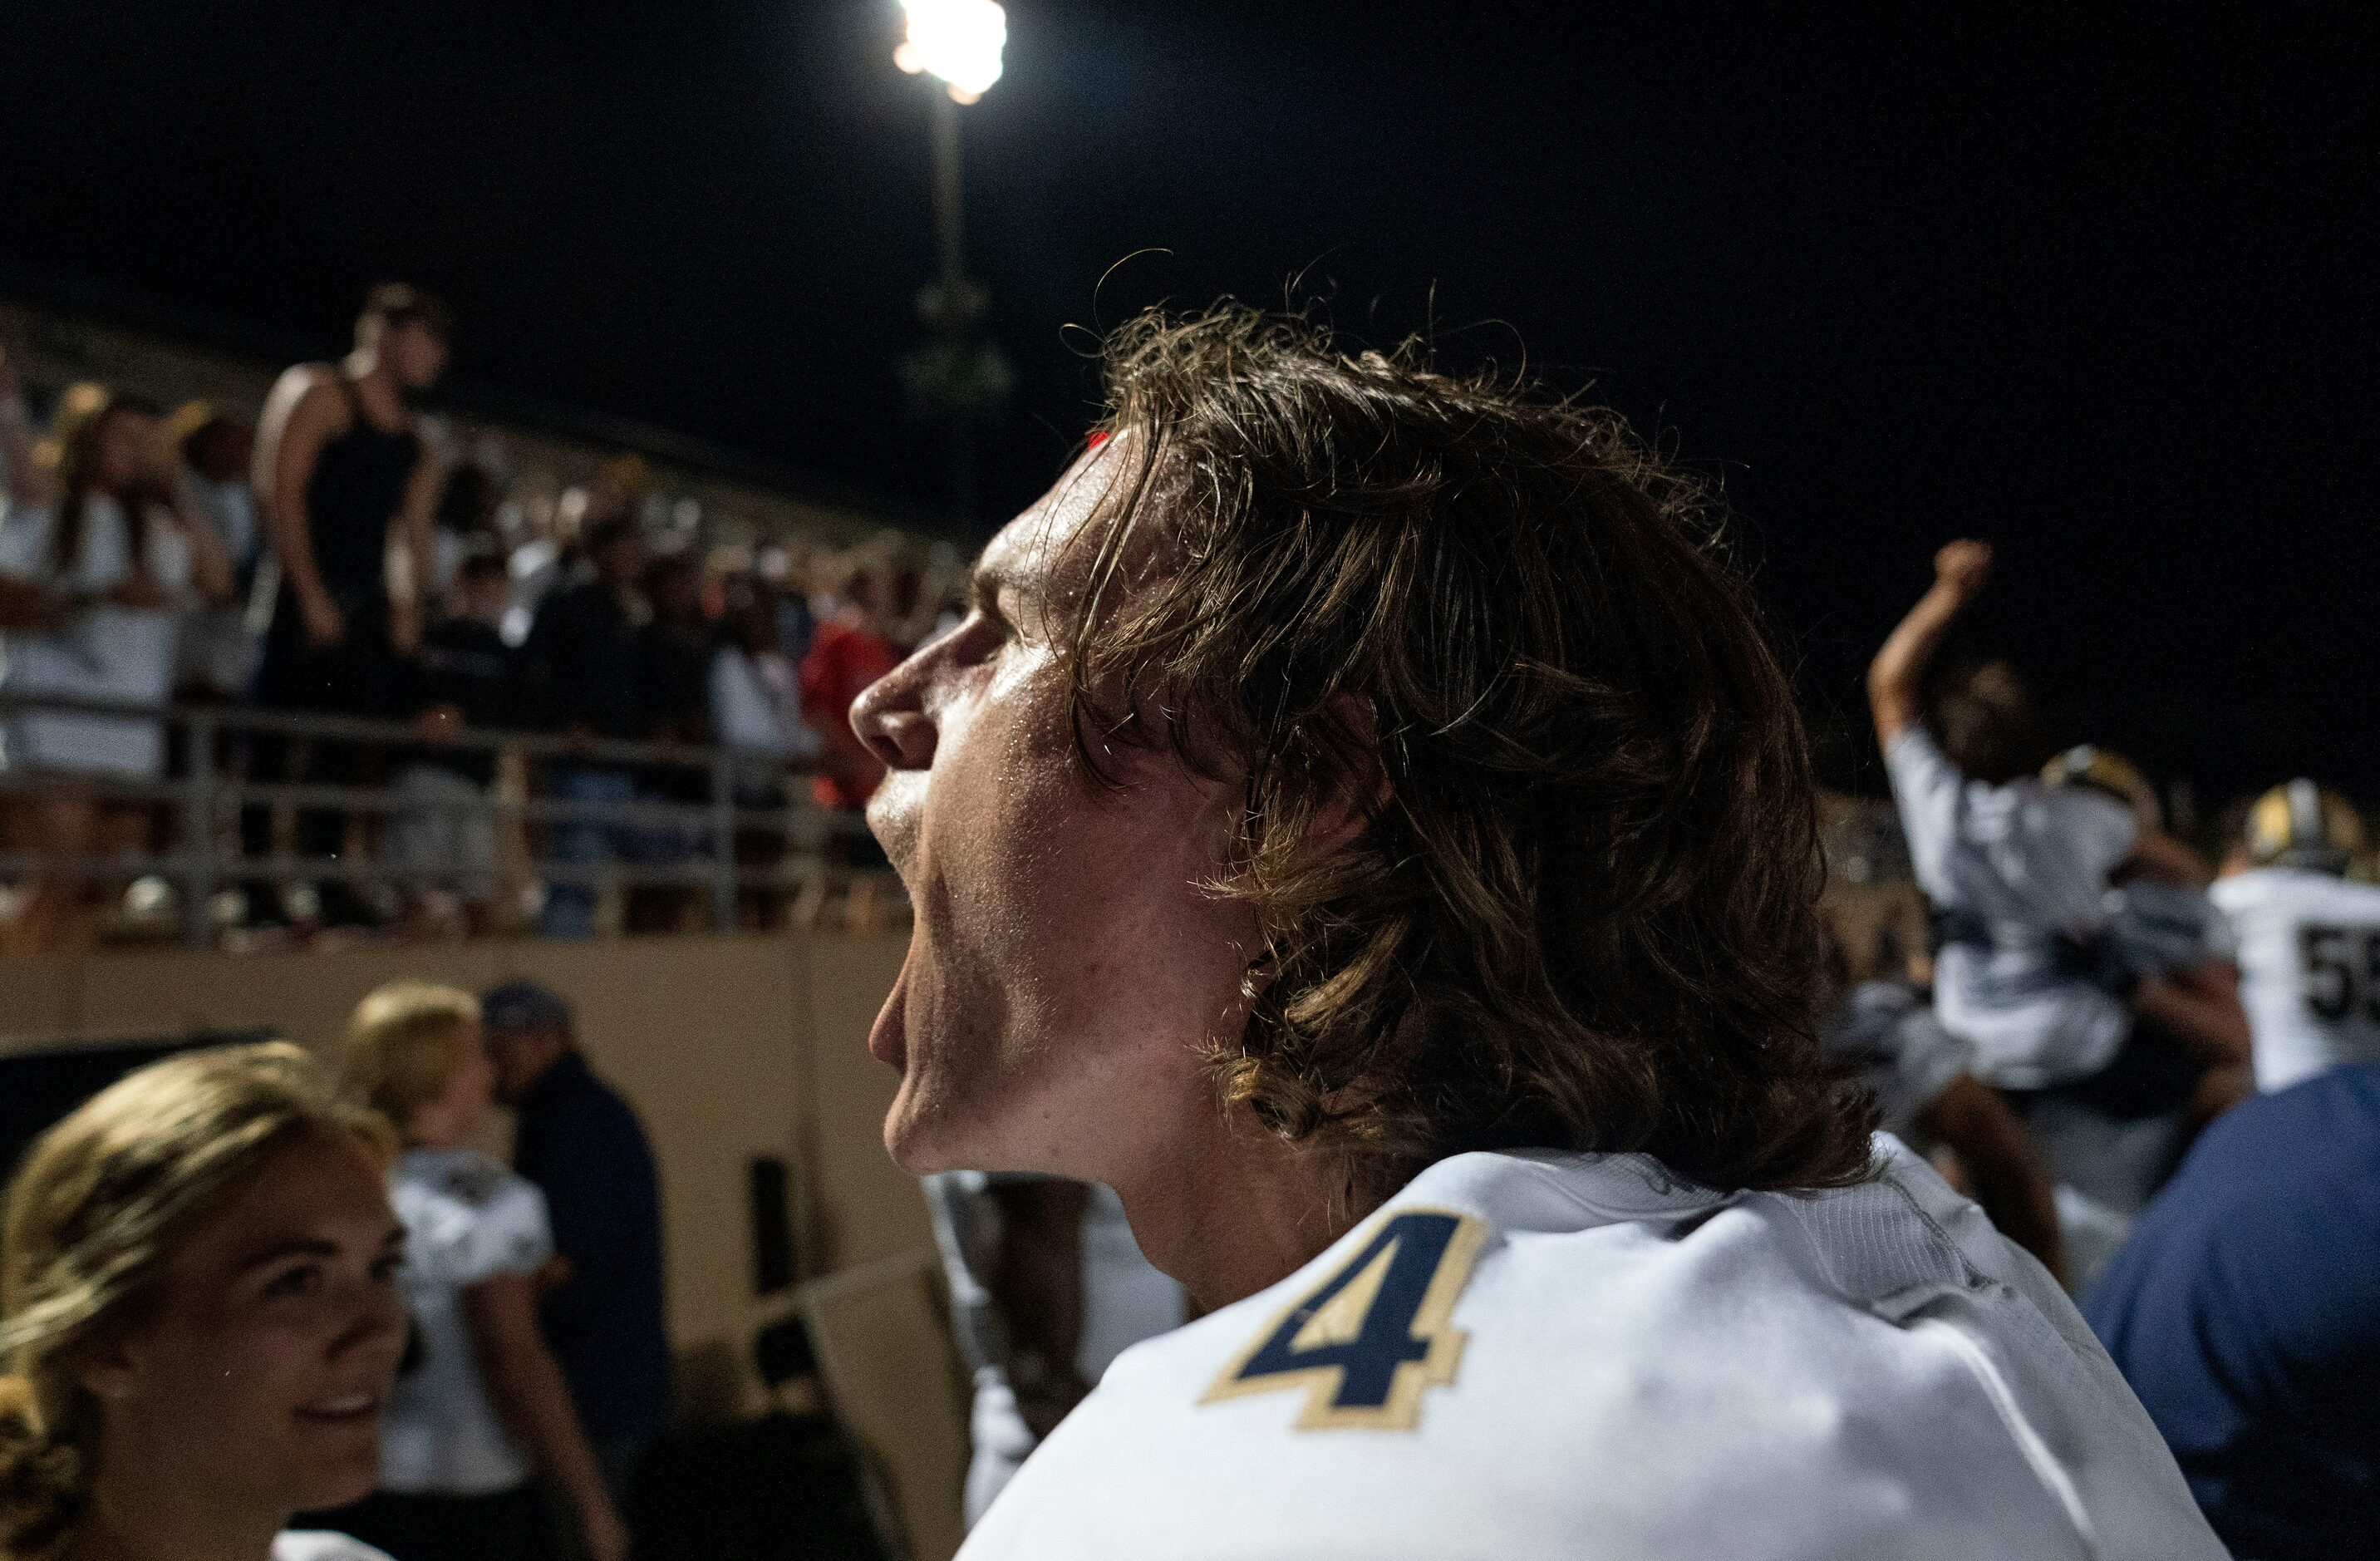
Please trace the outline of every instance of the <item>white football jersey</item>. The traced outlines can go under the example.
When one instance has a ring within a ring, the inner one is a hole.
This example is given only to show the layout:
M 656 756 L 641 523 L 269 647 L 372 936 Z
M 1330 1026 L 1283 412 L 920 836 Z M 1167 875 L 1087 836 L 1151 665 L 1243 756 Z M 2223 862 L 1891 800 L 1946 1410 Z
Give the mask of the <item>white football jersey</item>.
M 2282 1090 L 2343 1061 L 2380 1059 L 2380 887 L 2297 868 L 2259 868 L 2221 879 L 2208 892 L 2233 922 L 2241 978 L 2240 998 L 2252 1028 L 2254 1069 L 2260 1090 Z
M 1275 1287 L 1128 1351 L 1019 1472 L 961 1551 L 962 1561 L 1529 1557 L 1607 1561 L 2080 1558 L 2216 1561 L 2224 1556 L 2153 1425 L 2054 1281 L 1896 1140 L 1879 1134 L 1876 1178 L 1819 1195 L 1721 1194 L 1679 1182 L 1646 1155 L 1467 1153 L 1439 1163 L 1310 1263 Z
M 1976 1076 L 2001 1088 L 2042 1089 L 2087 1078 L 2107 1066 L 2130 1032 L 2131 1015 L 2122 999 L 2060 965 L 2059 938 L 2095 939 L 2107 929 L 2107 876 L 2134 848 L 2138 826 L 2126 808 L 2100 792 L 2081 787 L 2051 787 L 2030 776 L 1994 786 L 1964 777 L 1921 725 L 1898 733 L 1885 751 L 1888 776 L 1918 884 L 1935 908 L 1974 925 L 1989 941 L 1954 941 L 1941 948 L 1935 970 L 1935 1007 L 1946 1027 L 1973 1046 Z
M 465 1289 L 503 1274 L 533 1274 L 554 1255 L 550 1219 L 543 1192 L 510 1169 L 474 1150 L 414 1149 L 402 1155 L 391 1177 L 391 1205 L 406 1230 L 406 1252 L 396 1281 L 415 1329 L 413 1357 L 391 1392 L 382 1431 L 382 1489 L 405 1494 L 465 1496 L 490 1494 L 520 1485 L 535 1469 L 496 1409 L 482 1373 L 461 1298 Z

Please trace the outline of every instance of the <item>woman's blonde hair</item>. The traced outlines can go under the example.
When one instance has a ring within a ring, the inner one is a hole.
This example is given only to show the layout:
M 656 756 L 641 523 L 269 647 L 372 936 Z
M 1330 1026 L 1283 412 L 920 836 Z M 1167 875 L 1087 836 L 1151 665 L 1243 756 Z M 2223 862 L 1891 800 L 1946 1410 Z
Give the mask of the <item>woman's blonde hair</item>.
M 376 989 L 359 1004 L 351 1019 L 338 1088 L 343 1097 L 381 1113 L 403 1136 L 418 1112 L 441 1098 L 474 1046 L 480 1044 L 480 1010 L 477 998 L 461 989 L 433 982 L 401 981 Z
M 296 1046 L 277 1043 L 185 1053 L 142 1068 L 100 1092 L 37 1140 L 8 1187 L 0 1251 L 0 1557 L 45 1556 L 72 1535 L 86 1503 L 96 1409 L 76 1379 L 91 1344 L 152 1299 L 168 1259 L 193 1225 L 234 1198 L 272 1155 L 310 1137 L 346 1138 L 383 1163 L 395 1147 L 384 1121 L 337 1098 L 313 1060 Z

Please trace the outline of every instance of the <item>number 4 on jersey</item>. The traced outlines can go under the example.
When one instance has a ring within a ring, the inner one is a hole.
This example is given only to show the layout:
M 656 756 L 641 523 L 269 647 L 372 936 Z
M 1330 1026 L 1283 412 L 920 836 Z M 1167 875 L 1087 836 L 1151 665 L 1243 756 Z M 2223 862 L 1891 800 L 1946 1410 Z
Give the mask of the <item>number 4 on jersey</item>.
M 1398 1211 L 1326 1279 L 1295 1302 L 1223 1371 L 1201 1402 L 1304 1386 L 1308 1394 L 1295 1428 L 1412 1429 L 1417 1422 L 1424 1388 L 1452 1384 L 1466 1335 L 1448 1322 L 1489 1229 L 1484 1221 L 1447 1210 L 1412 1209 Z

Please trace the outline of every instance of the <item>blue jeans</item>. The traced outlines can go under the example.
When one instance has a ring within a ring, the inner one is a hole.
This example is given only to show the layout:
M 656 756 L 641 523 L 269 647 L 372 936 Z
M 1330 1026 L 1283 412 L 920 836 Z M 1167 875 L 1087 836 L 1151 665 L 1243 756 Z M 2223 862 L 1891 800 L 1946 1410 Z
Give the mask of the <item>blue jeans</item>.
M 623 828 L 601 817 L 575 817 L 553 822 L 547 847 L 552 860 L 567 864 L 591 865 L 619 859 Z M 593 936 L 597 888 L 591 881 L 549 884 L 540 917 L 540 932 L 545 938 L 585 939 Z M 549 774 L 549 793 L 553 799 L 583 803 L 626 804 L 635 799 L 635 783 L 632 774 L 617 769 L 554 767 Z

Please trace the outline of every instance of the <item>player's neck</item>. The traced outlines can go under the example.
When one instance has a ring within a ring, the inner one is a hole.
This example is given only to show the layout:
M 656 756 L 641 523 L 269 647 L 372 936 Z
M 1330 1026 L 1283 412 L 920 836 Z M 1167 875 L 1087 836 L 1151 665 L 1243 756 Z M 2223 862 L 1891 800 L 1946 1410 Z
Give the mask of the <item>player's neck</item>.
M 1172 1145 L 1144 1175 L 1115 1182 L 1139 1247 L 1156 1267 L 1181 1281 L 1203 1311 L 1215 1310 L 1268 1287 L 1302 1267 L 1378 1205 L 1378 1199 L 1356 1201 L 1341 1169 L 1327 1157 L 1284 1143 L 1249 1123 L 1224 1122 L 1203 1115 L 1200 1142 Z

